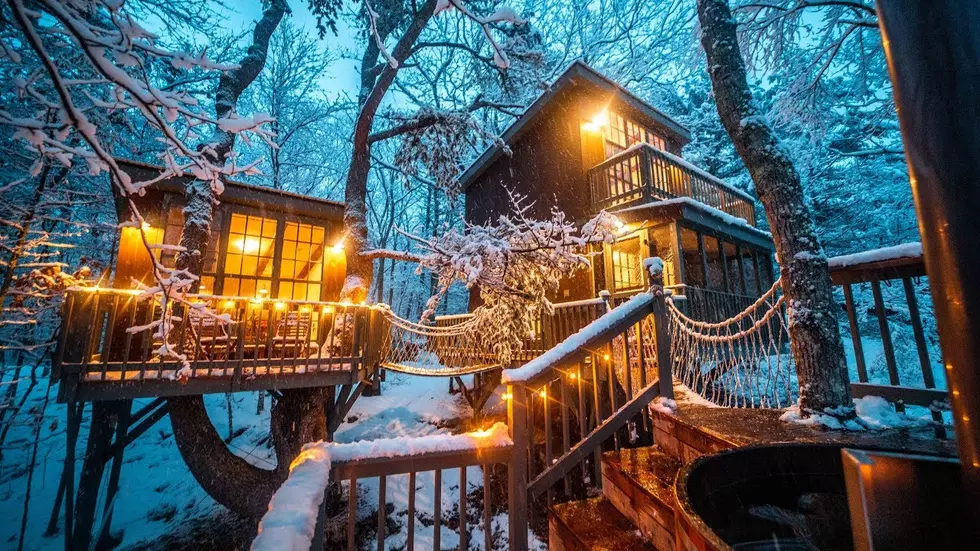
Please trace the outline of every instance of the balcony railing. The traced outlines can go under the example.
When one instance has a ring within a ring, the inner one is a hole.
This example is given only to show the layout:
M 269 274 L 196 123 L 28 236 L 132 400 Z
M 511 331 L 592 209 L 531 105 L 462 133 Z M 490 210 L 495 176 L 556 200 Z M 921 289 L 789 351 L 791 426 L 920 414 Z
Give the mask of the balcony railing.
M 153 329 L 131 330 L 151 324 L 160 317 L 158 303 L 129 290 L 79 288 L 67 292 L 62 308 L 63 327 L 55 360 L 54 376 L 65 382 L 62 392 L 78 389 L 87 398 L 110 397 L 120 393 L 153 395 L 254 390 L 270 385 L 283 388 L 321 384 L 354 382 L 364 377 L 363 369 L 373 369 L 382 348 L 380 340 L 389 333 L 383 315 L 369 306 L 314 301 L 270 300 L 206 295 L 188 296 L 191 302 L 204 305 L 215 314 L 228 316 L 232 323 L 224 323 L 192 307 L 177 305 L 174 314 L 180 318 L 168 339 L 170 345 L 186 358 L 187 365 L 173 357 L 159 357 L 155 352 L 164 343 Z M 186 381 L 181 385 L 167 384 L 179 379 Z
M 612 157 L 590 169 L 588 173 L 594 210 L 641 204 L 645 202 L 670 199 L 680 197 L 689 197 L 706 205 L 747 221 L 751 225 L 756 225 L 754 202 L 751 196 L 730 186 L 721 180 L 675 156 L 655 148 L 648 144 L 638 144 Z

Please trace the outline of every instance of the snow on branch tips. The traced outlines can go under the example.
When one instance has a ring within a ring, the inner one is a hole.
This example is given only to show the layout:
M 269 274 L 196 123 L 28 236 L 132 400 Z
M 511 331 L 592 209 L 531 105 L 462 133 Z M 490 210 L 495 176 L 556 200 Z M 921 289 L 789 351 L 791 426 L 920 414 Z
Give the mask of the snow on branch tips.
M 202 127 L 210 128 L 216 140 L 226 140 L 229 135 L 256 136 L 272 145 L 268 115 L 241 116 L 233 112 L 219 118 L 206 113 L 193 95 L 177 86 L 165 86 L 160 67 L 167 67 L 166 76 L 180 83 L 180 72 L 234 71 L 238 66 L 216 63 L 205 54 L 166 50 L 127 10 L 127 3 L 111 0 L 38 0 L 26 8 L 24 0 L 10 0 L 9 7 L 18 34 L 3 43 L 3 55 L 10 63 L 12 77 L 0 84 L 0 93 L 19 100 L 0 108 L 0 125 L 9 126 L 28 154 L 36 158 L 34 176 L 48 162 L 67 167 L 82 164 L 92 177 L 107 171 L 120 196 L 127 201 L 133 217 L 131 225 L 139 230 L 152 260 L 155 283 L 143 291 L 158 297 L 163 307 L 161 318 L 151 325 L 165 334 L 176 319 L 169 317 L 173 304 L 184 304 L 183 295 L 198 278 L 189 273 L 175 271 L 162 265 L 152 250 L 146 232 L 147 224 L 132 198 L 143 194 L 146 187 L 167 178 L 191 172 L 197 179 L 208 182 L 216 195 L 222 193 L 222 178 L 255 172 L 255 163 L 238 163 L 232 154 L 223 159 L 216 144 L 202 138 Z M 159 176 L 137 183 L 118 165 L 112 152 L 120 131 L 119 114 L 143 122 L 162 146 L 157 156 L 164 168 Z M 179 357 L 164 338 L 159 354 Z
M 507 6 L 500 6 L 492 13 L 486 16 L 480 16 L 471 11 L 462 0 L 439 0 L 435 10 L 436 15 L 453 7 L 465 17 L 477 23 L 493 49 L 493 62 L 501 69 L 507 69 L 510 65 L 510 61 L 502 46 L 495 40 L 491 32 L 491 25 L 495 23 L 508 22 L 515 25 L 522 25 L 527 22 L 517 14 L 516 10 Z
M 452 229 L 437 237 L 427 239 L 401 232 L 417 245 L 420 270 L 428 270 L 438 277 L 437 293 L 429 299 L 422 319 L 427 320 L 433 316 L 438 305 L 454 282 L 478 288 L 483 305 L 474 312 L 474 327 L 493 348 L 499 359 L 506 364 L 521 348 L 523 339 L 534 332 L 535 323 L 543 312 L 550 313 L 553 308 L 547 297 L 558 292 L 558 281 L 590 266 L 590 249 L 593 243 L 611 242 L 624 233 L 625 226 L 612 215 L 602 212 L 579 229 L 560 210 L 552 209 L 550 219 L 538 220 L 532 217 L 531 210 L 534 205 L 521 195 L 510 192 L 511 213 L 500 216 L 495 224 L 479 225 L 467 224 L 460 230 Z

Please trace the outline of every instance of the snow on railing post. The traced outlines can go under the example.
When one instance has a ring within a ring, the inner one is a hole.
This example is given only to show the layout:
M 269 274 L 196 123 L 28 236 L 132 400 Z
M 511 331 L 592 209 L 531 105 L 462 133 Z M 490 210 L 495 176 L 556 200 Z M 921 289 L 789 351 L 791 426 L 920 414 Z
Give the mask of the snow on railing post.
M 673 382 L 671 364 L 671 347 L 669 327 L 668 328 L 669 318 L 666 307 L 666 300 L 667 292 L 664 288 L 663 272 L 664 268 L 664 261 L 658 257 L 649 257 L 643 260 L 643 264 L 648 273 L 650 287 L 649 291 L 655 298 L 651 308 L 654 321 L 654 334 L 656 349 L 660 395 L 668 399 L 673 399 Z

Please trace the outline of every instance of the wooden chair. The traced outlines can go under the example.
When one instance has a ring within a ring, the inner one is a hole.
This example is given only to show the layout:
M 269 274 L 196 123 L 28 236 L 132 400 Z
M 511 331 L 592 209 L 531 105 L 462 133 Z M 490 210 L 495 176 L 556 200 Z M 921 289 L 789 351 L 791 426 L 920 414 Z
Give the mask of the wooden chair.
M 310 341 L 310 335 L 312 324 L 312 316 L 310 312 L 288 312 L 279 321 L 273 341 L 272 354 L 284 357 L 300 357 L 304 355 L 311 349 L 318 349 L 318 343 Z
M 226 360 L 231 346 L 231 339 L 224 324 L 210 316 L 203 315 L 196 310 L 192 309 L 188 312 L 188 318 L 194 330 L 185 332 L 185 350 L 189 358 L 217 360 Z M 197 338 L 195 343 L 195 332 Z

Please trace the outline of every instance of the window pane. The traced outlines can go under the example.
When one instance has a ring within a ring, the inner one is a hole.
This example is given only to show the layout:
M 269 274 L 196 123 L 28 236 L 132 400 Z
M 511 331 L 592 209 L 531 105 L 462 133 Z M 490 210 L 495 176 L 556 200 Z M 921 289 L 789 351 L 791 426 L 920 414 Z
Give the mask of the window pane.
M 291 240 L 295 241 L 297 237 L 297 224 L 287 222 L 285 228 L 285 233 L 284 238 L 287 240 Z
M 225 278 L 223 291 L 221 292 L 225 295 L 230 296 L 241 296 L 239 292 L 239 278 Z
M 283 246 L 282 259 L 296 259 L 296 241 L 285 240 Z
M 741 282 L 741 275 L 739 270 L 738 261 L 737 250 L 735 245 L 731 243 L 724 243 L 724 250 L 729 276 L 729 290 L 735 293 L 744 294 L 744 289 Z
M 750 249 L 743 249 L 742 253 L 743 265 L 743 275 L 746 287 L 746 292 L 751 295 L 758 295 L 759 283 L 756 276 L 754 261 L 754 252 Z
M 257 267 L 257 257 L 251 256 L 244 256 L 242 260 L 241 274 L 249 276 L 255 276 Z
M 295 262 L 291 260 L 283 260 L 281 265 L 281 269 L 280 278 L 286 279 L 290 279 L 294 277 L 295 267 Z
M 260 236 L 261 234 L 262 219 L 257 217 L 247 216 L 246 234 L 254 236 Z
M 233 214 L 232 216 L 230 230 L 232 233 L 245 234 L 246 216 L 239 214 Z
M 225 268 L 225 274 L 241 274 L 242 264 L 242 255 L 229 253 L 227 256 L 227 260 Z
M 642 286 L 640 239 L 636 237 L 613 244 L 611 248 L 613 280 L 614 289 L 618 291 L 637 288 Z
M 320 300 L 320 284 L 311 284 L 308 286 L 306 300 Z
M 681 241 L 685 284 L 698 287 L 704 287 L 705 283 L 702 269 L 700 253 L 698 246 L 698 234 L 690 229 L 681 228 Z
M 704 241 L 705 253 L 707 261 L 708 271 L 708 288 L 719 290 L 724 290 L 724 280 L 718 240 L 713 237 L 705 236 Z

